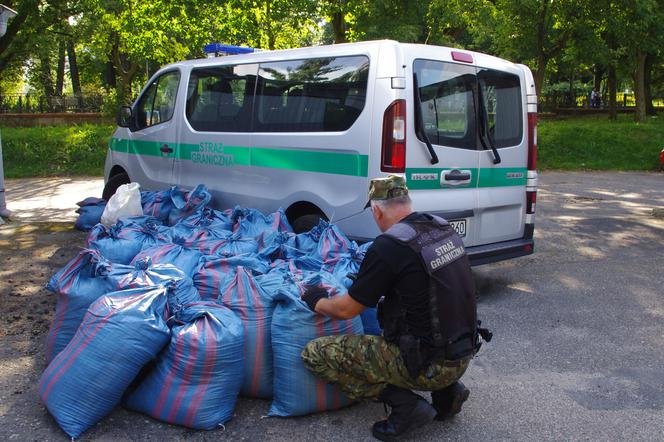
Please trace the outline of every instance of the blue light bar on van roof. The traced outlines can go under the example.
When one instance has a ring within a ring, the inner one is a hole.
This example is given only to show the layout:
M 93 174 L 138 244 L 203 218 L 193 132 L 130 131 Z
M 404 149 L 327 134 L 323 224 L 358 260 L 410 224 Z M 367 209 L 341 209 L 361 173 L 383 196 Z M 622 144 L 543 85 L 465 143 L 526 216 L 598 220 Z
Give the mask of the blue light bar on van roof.
M 255 52 L 254 48 L 238 46 L 225 44 L 215 43 L 211 43 L 204 46 L 204 52 L 208 54 L 218 54 L 233 55 L 251 53 Z

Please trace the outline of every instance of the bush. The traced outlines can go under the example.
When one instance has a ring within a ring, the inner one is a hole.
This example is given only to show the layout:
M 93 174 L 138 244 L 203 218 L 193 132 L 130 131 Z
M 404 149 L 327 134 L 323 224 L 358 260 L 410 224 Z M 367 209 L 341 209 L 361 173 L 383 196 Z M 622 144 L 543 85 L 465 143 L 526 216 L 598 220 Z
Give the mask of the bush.
M 22 128 L 2 128 L 1 130 L 5 177 L 10 178 L 34 177 L 43 176 L 102 176 L 109 139 L 113 133 L 114 127 L 109 125 L 89 125 Z

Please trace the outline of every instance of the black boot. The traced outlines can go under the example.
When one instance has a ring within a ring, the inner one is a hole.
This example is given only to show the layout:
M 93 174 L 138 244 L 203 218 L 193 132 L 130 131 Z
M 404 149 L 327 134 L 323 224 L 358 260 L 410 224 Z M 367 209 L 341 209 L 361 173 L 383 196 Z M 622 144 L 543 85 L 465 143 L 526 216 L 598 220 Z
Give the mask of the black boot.
M 426 400 L 409 390 L 400 388 L 389 384 L 379 395 L 378 399 L 390 406 L 392 410 L 387 420 L 376 422 L 373 426 L 373 434 L 377 439 L 385 441 L 395 441 L 401 435 L 412 429 L 415 429 L 431 422 L 436 415 L 436 411 Z
M 463 404 L 469 397 L 469 391 L 460 380 L 443 389 L 432 392 L 432 404 L 437 412 L 436 420 L 444 420 L 452 417 L 460 412 Z

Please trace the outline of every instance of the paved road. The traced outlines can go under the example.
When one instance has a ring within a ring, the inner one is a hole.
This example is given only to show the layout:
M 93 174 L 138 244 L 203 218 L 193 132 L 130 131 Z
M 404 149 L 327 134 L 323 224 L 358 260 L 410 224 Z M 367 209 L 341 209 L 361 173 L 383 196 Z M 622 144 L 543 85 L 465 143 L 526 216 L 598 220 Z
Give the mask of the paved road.
M 91 196 L 100 197 L 103 189 L 103 179 L 98 177 L 88 178 L 47 178 L 25 179 L 11 179 L 5 181 L 7 207 L 12 213 L 12 219 L 22 222 L 63 222 L 74 221 L 78 215 L 74 212 L 78 207 L 75 203 Z
M 480 316 L 495 333 L 494 341 L 483 348 L 464 378 L 472 393 L 462 413 L 450 422 L 433 424 L 412 435 L 411 440 L 663 440 L 664 428 L 664 199 L 664 175 L 643 173 L 549 173 L 542 174 L 537 210 L 536 255 L 476 268 Z M 370 424 L 384 415 L 380 404 L 364 403 L 336 412 L 294 419 L 261 419 L 269 407 L 269 402 L 242 399 L 236 409 L 236 415 L 225 431 L 197 432 L 171 426 L 119 409 L 84 435 L 81 440 L 326 440 L 370 440 Z M 66 440 L 40 404 L 33 388 L 20 399 L 2 393 L 7 403 L 0 407 L 0 439 Z M 25 370 L 43 367 L 38 353 Z M 78 194 L 75 201 L 89 195 Z

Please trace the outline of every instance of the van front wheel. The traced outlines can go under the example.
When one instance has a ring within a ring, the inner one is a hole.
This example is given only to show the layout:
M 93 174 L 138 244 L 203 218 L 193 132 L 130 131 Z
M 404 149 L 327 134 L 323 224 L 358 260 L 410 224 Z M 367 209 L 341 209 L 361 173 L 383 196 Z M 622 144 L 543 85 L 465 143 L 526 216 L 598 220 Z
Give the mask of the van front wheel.
M 317 226 L 322 218 L 322 216 L 318 214 L 306 214 L 308 215 L 303 215 L 295 219 L 292 224 L 293 229 L 295 233 L 302 233 L 307 232 Z
M 116 191 L 121 185 L 130 183 L 130 179 L 127 173 L 121 173 L 111 177 L 106 184 L 103 190 L 102 198 L 107 201 L 114 195 Z

